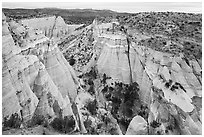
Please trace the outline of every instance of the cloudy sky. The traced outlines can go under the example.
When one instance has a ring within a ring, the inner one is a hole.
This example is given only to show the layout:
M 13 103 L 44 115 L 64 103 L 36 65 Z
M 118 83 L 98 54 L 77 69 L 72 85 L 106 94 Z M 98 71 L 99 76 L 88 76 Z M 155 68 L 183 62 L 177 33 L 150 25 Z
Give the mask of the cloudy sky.
M 77 8 L 84 9 L 82 8 L 102 9 L 108 9 L 121 12 L 128 12 L 132 13 L 148 11 L 167 11 L 182 12 L 201 13 L 202 13 L 202 3 L 200 2 L 3 2 L 2 5 L 3 8 L 37 8 L 52 7 L 68 9 L 73 9 Z

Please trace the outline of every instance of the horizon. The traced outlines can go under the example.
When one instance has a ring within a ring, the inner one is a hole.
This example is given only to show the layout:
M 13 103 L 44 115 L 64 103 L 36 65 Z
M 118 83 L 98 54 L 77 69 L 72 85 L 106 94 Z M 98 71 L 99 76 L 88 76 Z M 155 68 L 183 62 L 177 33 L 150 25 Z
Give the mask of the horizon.
M 135 13 L 142 12 L 178 12 L 191 13 L 195 13 L 202 14 L 202 2 L 108 2 L 110 3 L 104 2 L 62 2 L 58 3 L 54 2 L 2 2 L 2 8 L 15 9 L 30 9 L 47 8 L 66 9 L 81 9 L 81 10 L 85 9 L 100 10 L 109 10 L 117 12 Z

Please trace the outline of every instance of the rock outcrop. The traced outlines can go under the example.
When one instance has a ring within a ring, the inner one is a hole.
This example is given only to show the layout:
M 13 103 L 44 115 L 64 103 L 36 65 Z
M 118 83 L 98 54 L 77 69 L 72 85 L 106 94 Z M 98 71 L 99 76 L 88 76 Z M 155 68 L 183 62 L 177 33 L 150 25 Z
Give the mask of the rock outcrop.
M 135 116 L 130 123 L 126 133 L 126 135 L 146 135 L 148 134 L 147 129 L 147 122 L 145 121 L 143 117 L 139 116 Z
M 75 115 L 72 110 L 72 104 L 75 100 L 77 93 L 78 82 L 73 69 L 71 67 L 66 61 L 63 56 L 58 49 L 47 37 L 31 28 L 29 29 L 24 28 L 22 25 L 15 22 L 10 23 L 10 26 L 6 23 L 5 18 L 6 18 L 3 14 L 2 47 L 3 51 L 2 56 L 3 57 L 2 76 L 3 83 L 2 84 L 2 108 L 4 121 L 2 123 L 7 123 L 13 114 L 18 114 L 20 119 L 20 123 L 25 124 L 29 124 L 29 123 L 33 124 L 37 123 L 43 116 L 43 120 L 50 122 L 54 119 L 58 117 L 73 116 L 76 121 Z M 19 45 L 19 41 L 14 42 L 14 39 L 18 36 L 24 39 L 22 45 Z M 75 121 L 77 129 L 79 127 Z M 10 30 L 13 34 L 11 36 Z M 37 23 L 34 25 L 39 25 Z
M 52 16 L 48 17 L 36 18 L 31 19 L 27 19 L 21 20 L 21 23 L 25 26 L 31 27 L 32 28 L 37 29 L 42 31 L 44 35 L 50 38 L 54 38 L 57 39 L 65 36 L 71 33 L 77 28 L 81 26 L 82 25 L 68 25 L 65 23 L 63 18 L 59 16 L 58 17 L 54 16 Z
M 138 83 L 140 88 L 140 92 L 139 92 L 141 101 L 149 107 L 151 111 L 150 113 L 156 113 L 154 117 L 154 121 L 162 120 L 161 115 L 167 115 L 172 111 L 164 108 L 168 107 L 162 102 L 157 102 L 161 97 L 166 103 L 170 103 L 172 106 L 178 108 L 174 111 L 178 114 L 172 116 L 174 117 L 178 117 L 184 121 L 191 121 L 193 125 L 188 125 L 189 122 L 181 123 L 179 125 L 179 129 L 186 130 L 188 131 L 175 131 L 168 134 L 201 134 L 201 128 L 198 127 L 202 123 L 202 119 L 198 120 L 201 114 L 193 103 L 192 99 L 196 97 L 202 97 L 202 85 L 200 81 L 201 79 L 201 68 L 198 61 L 185 58 L 182 53 L 178 56 L 173 54 L 161 52 L 143 46 L 139 46 L 133 42 L 130 44 L 129 59 L 129 63 L 127 55 L 128 47 L 125 38 L 120 35 L 116 34 L 112 36 L 112 34 L 102 34 L 98 33 L 100 39 L 103 44 L 103 48 L 100 55 L 97 63 L 97 67 L 100 74 L 105 74 L 110 77 L 116 81 L 120 81 L 127 84 L 131 83 L 131 76 L 133 81 Z M 152 89 L 156 89 L 161 92 L 160 97 L 153 101 L 152 98 L 154 98 L 151 93 Z M 167 125 L 161 122 L 163 124 L 159 127 L 162 132 L 158 130 L 158 134 L 167 134 L 165 132 Z M 181 118 L 178 113 L 181 111 L 185 116 L 185 118 Z M 197 118 L 192 118 L 191 112 L 195 114 Z M 163 107 L 158 111 L 158 105 Z M 166 119 L 167 123 L 172 120 Z M 132 71 L 132 75 L 130 72 L 130 66 Z M 195 132 L 192 133 L 193 128 Z M 174 122 L 179 120 L 175 118 L 176 119 Z M 147 122 L 151 123 L 152 121 Z M 157 134 L 155 131 L 154 134 Z M 153 109 L 157 108 L 157 110 Z
M 18 55 L 21 51 L 19 47 L 13 42 L 12 36 L 8 33 L 3 33 L 4 35 L 2 36 L 3 54 L 2 52 L 3 60 L 2 79 L 4 82 L 2 83 L 3 113 L 3 117 L 9 117 L 13 114 L 16 113 L 20 115 L 23 119 L 27 120 L 31 118 L 33 114 L 38 103 L 38 99 L 32 91 L 30 85 L 34 82 L 33 76 L 34 78 L 37 74 L 37 69 L 39 69 L 39 65 L 37 65 L 39 63 L 37 57 L 33 56 L 26 56 Z M 3 22 L 3 27 L 6 32 L 8 32 L 8 27 L 6 22 Z M 31 75 L 27 75 L 27 74 L 31 69 Z M 36 66 L 34 66 L 35 62 L 36 62 Z
M 73 131 L 79 131 L 83 134 L 115 134 L 119 135 L 124 134 L 128 135 L 155 134 L 177 135 L 178 134 L 202 134 L 202 64 L 200 60 L 187 58 L 181 53 L 177 55 L 156 50 L 146 46 L 139 46 L 138 43 L 128 41 L 127 36 L 120 32 L 112 31 L 113 25 L 112 23 L 98 25 L 96 21 L 91 25 L 83 29 L 77 36 L 73 36 L 72 43 L 64 49 L 63 43 L 59 50 L 57 43 L 60 39 L 69 35 L 73 30 L 64 21 L 62 17 L 47 17 L 35 19 L 22 20 L 20 23 L 13 21 L 7 23 L 6 18 L 3 13 L 2 20 L 2 91 L 2 101 L 3 127 L 8 125 L 12 127 L 10 123 L 15 123 L 13 127 L 18 127 L 30 126 L 38 124 L 45 125 L 50 124 L 58 130 L 65 133 Z

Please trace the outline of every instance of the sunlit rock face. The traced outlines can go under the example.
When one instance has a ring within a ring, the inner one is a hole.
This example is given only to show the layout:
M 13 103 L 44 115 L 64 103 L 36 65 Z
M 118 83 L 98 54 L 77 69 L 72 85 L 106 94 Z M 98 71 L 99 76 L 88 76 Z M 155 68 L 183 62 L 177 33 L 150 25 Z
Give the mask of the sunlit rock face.
M 17 113 L 21 116 L 20 109 L 21 111 L 23 107 L 24 109 L 23 116 L 24 118 L 28 117 L 32 115 L 36 106 L 38 102 L 37 98 L 34 95 L 29 87 L 24 74 L 21 72 L 26 68 L 27 68 L 29 63 L 25 59 L 24 57 L 20 55 L 16 56 L 19 52 L 21 52 L 19 47 L 15 45 L 8 29 L 8 25 L 5 21 L 5 16 L 3 16 L 3 26 L 2 32 L 3 30 L 2 37 L 2 55 L 3 59 L 2 72 L 2 81 L 3 79 L 2 87 L 3 109 L 3 117 L 10 117 L 11 115 L 12 114 Z M 21 64 L 19 64 L 20 62 L 21 60 Z M 20 102 L 19 98 L 21 98 Z M 28 59 L 29 60 L 32 58 Z
M 56 115 L 57 116 L 59 115 L 56 109 L 61 109 L 62 111 L 63 116 L 72 115 L 73 115 L 70 105 L 71 104 L 68 98 L 68 102 L 66 101 L 67 99 L 65 95 L 64 99 L 62 95 L 60 92 L 57 87 L 52 80 L 45 68 L 44 68 L 40 70 L 39 70 L 38 74 L 35 80 L 34 85 L 33 91 L 37 97 L 38 97 L 39 101 L 36 111 L 36 115 L 40 115 L 44 116 L 48 115 L 52 117 Z M 69 109 L 69 113 L 65 112 L 66 110 L 64 109 Z M 58 104 L 58 107 L 60 108 L 55 108 L 57 107 L 53 104 Z M 69 105 L 69 107 L 66 106 Z
M 148 134 L 147 129 L 147 123 L 143 117 L 139 116 L 135 116 L 130 123 L 126 132 L 126 135 L 146 135 Z
M 78 83 L 76 76 L 73 69 L 72 68 L 64 58 L 64 57 L 60 52 L 58 48 L 57 47 L 54 49 L 44 54 L 45 62 L 45 66 L 48 73 L 61 93 L 63 97 L 66 97 L 66 95 L 70 98 L 71 102 L 74 102 L 75 99 L 77 94 L 77 86 L 76 86 Z
M 131 77 L 133 82 L 137 82 L 140 86 L 141 93 L 140 93 L 142 97 L 140 98 L 147 104 L 149 104 L 149 99 L 150 91 L 149 93 L 152 83 L 152 82 L 150 78 L 145 70 L 145 67 L 143 63 L 143 59 L 144 57 L 139 55 L 135 49 L 131 47 L 130 49 L 129 56 L 130 60 L 128 59 L 127 52 L 128 48 L 126 43 L 126 39 L 123 37 L 122 39 L 116 40 L 111 43 L 108 41 L 106 44 L 107 39 L 105 38 L 103 42 L 104 42 L 104 46 L 102 50 L 98 60 L 97 65 L 99 72 L 99 73 L 103 74 L 104 73 L 116 80 L 118 80 L 124 83 L 129 84 L 131 80 L 130 76 Z M 132 73 L 130 73 L 130 66 L 131 68 Z M 119 42 L 115 44 L 114 42 Z M 129 65 L 129 61 L 130 61 L 130 64 Z
M 2 36 L 3 38 L 2 42 L 3 48 L 3 55 L 2 53 L 3 59 L 3 78 L 2 78 L 4 82 L 2 85 L 3 110 L 3 117 L 10 117 L 12 113 L 13 114 L 16 113 L 20 115 L 25 121 L 29 120 L 32 116 L 38 103 L 38 99 L 32 91 L 32 85 L 36 76 L 37 76 L 37 72 L 39 68 L 39 66 L 34 66 L 35 63 L 39 63 L 38 57 L 34 56 L 25 56 L 18 54 L 21 52 L 20 47 L 14 44 L 12 37 L 10 34 L 9 34 Z M 6 29 L 8 29 L 7 26 L 2 26 Z
M 3 13 L 2 18 L 2 104 L 3 122 L 9 119 L 13 114 L 17 114 L 21 119 L 22 123 L 29 123 L 30 120 L 35 124 L 43 117 L 45 121 L 52 122 L 58 118 L 73 117 L 75 124 L 75 129 L 79 129 L 81 133 L 91 132 L 89 130 L 95 129 L 99 124 L 103 125 L 107 117 L 108 121 L 104 127 L 114 129 L 114 134 L 140 135 L 141 134 L 164 134 L 168 135 L 187 134 L 202 134 L 202 71 L 201 62 L 197 60 L 190 60 L 183 57 L 182 54 L 178 56 L 162 52 L 156 51 L 150 48 L 139 46 L 132 41 L 128 57 L 128 49 L 126 36 L 122 34 L 114 34 L 107 32 L 107 28 L 112 28 L 111 24 L 103 24 L 98 27 L 93 25 L 93 31 L 88 31 L 94 34 L 94 42 L 89 45 L 93 47 L 94 54 L 83 70 L 84 74 L 88 73 L 94 66 L 96 69 L 95 75 L 97 75 L 95 80 L 89 79 L 86 82 L 91 84 L 87 86 L 81 78 L 79 83 L 74 70 L 66 60 L 55 43 L 55 38 L 59 38 L 68 34 L 70 30 L 68 26 L 61 17 L 51 17 L 23 20 L 22 24 L 12 21 L 7 24 L 6 19 Z M 148 109 L 147 117 L 134 115 L 129 124 L 126 132 L 122 132 L 119 122 L 113 117 L 111 109 L 113 101 L 107 102 L 101 90 L 106 82 L 107 88 L 113 88 L 115 80 L 126 84 L 134 83 L 138 84 L 138 102 L 131 103 L 142 105 L 139 102 L 146 105 Z M 100 102 L 99 106 L 92 106 L 88 110 L 87 104 L 95 101 L 95 97 Z M 105 74 L 112 79 L 106 80 L 102 85 L 100 76 Z M 95 90 L 95 96 L 89 93 L 87 93 Z M 87 37 L 87 32 L 84 32 L 84 37 L 79 40 Z M 88 46 L 87 42 L 82 41 L 83 45 Z M 95 107 L 95 114 L 91 114 L 94 109 L 92 108 Z M 90 126 L 85 122 L 91 122 Z M 103 50 L 94 51 L 98 48 Z M 83 91 L 88 89 L 88 92 Z
M 145 104 L 150 108 L 149 119 L 148 123 L 159 120 L 164 121 L 157 127 L 153 128 L 150 134 L 201 134 L 201 128 L 200 126 L 202 122 L 200 110 L 195 104 L 195 98 L 202 98 L 202 87 L 201 78 L 202 80 L 201 72 L 202 70 L 199 61 L 187 59 L 182 56 L 182 54 L 179 56 L 175 56 L 172 54 L 156 51 L 152 49 L 141 46 L 139 46 L 132 42 L 130 48 L 129 57 L 129 61 L 127 54 L 128 49 L 127 44 L 122 42 L 124 38 L 120 37 L 114 39 L 110 34 L 104 38 L 103 34 L 98 33 L 101 42 L 103 46 L 102 50 L 97 63 L 97 67 L 100 74 L 105 74 L 110 77 L 116 81 L 120 81 L 127 84 L 131 82 L 136 82 L 139 84 L 140 90 L 139 92 L 141 101 Z M 171 128 L 172 124 L 173 126 L 172 121 L 179 123 L 177 127 Z M 164 119 L 170 116 L 174 118 L 170 119 Z M 179 120 L 186 121 L 180 123 L 178 122 Z M 185 115 L 185 117 L 181 117 L 180 114 Z M 130 74 L 130 66 L 132 72 Z M 120 42 L 118 44 L 118 38 Z M 129 133 L 129 129 L 126 134 Z M 167 103 L 169 105 L 164 105 Z
M 24 26 L 26 26 L 31 27 L 35 29 L 39 29 L 42 30 L 44 35 L 48 37 L 51 37 L 52 33 L 52 30 L 55 24 L 56 17 L 54 16 L 52 17 L 40 18 L 26 19 L 21 21 Z
M 142 47 L 138 47 L 132 43 L 132 47 L 130 49 L 130 64 L 129 64 L 127 55 L 124 53 L 127 52 L 127 45 L 111 45 L 107 42 L 105 44 L 101 54 L 98 60 L 98 69 L 101 74 L 105 73 L 110 76 L 114 79 L 119 80 L 125 83 L 130 83 L 130 77 L 132 77 L 132 80 L 137 82 L 140 86 L 142 91 L 149 91 L 152 84 L 156 86 L 160 86 L 159 88 L 163 88 L 157 82 L 158 77 L 162 77 L 164 81 L 172 80 L 173 81 L 181 84 L 185 90 L 190 99 L 194 96 L 202 97 L 202 89 L 200 81 L 201 74 L 200 73 L 200 68 L 197 62 L 194 60 L 190 66 L 180 57 L 173 57 L 172 55 L 156 51 L 149 49 L 143 49 Z M 130 76 L 130 67 L 131 66 L 132 73 Z M 148 97 L 145 94 L 144 97 Z M 143 100 L 149 100 L 148 98 Z M 165 82 L 160 82 L 164 84 Z M 149 93 L 146 94 L 150 95 Z M 141 93 L 144 94 L 146 93 Z
M 33 121 L 32 124 L 39 120 L 39 118 L 44 117 L 44 120 L 52 121 L 54 118 L 58 117 L 73 116 L 75 120 L 75 118 L 71 106 L 74 101 L 76 97 L 77 92 L 76 92 L 78 84 L 74 71 L 64 58 L 57 47 L 53 45 L 53 43 L 49 41 L 49 39 L 40 32 L 31 28 L 29 30 L 22 25 L 12 21 L 7 25 L 5 17 L 3 14 L 2 53 L 2 78 L 3 82 L 2 85 L 2 110 L 3 114 L 4 122 L 10 118 L 13 114 L 17 114 L 20 119 L 21 119 L 20 123 L 29 123 L 29 121 Z M 18 37 L 22 38 L 23 42 L 19 44 Z M 12 36 L 8 28 L 9 26 L 12 33 Z M 52 21 L 52 18 L 48 19 Z M 16 40 L 14 43 L 14 38 Z
M 63 18 L 59 16 L 58 17 L 54 16 L 50 16 L 52 17 L 45 17 L 39 18 L 27 19 L 21 20 L 21 23 L 25 26 L 31 27 L 32 28 L 41 30 L 44 35 L 50 38 L 58 39 L 67 35 L 71 33 L 77 28 L 81 26 L 82 25 L 68 25 L 65 23 Z
M 105 73 L 109 76 L 110 76 L 114 79 L 118 79 L 125 83 L 130 83 L 130 73 L 129 68 L 127 55 L 125 53 L 126 49 L 127 51 L 127 47 L 126 45 L 118 45 L 117 41 L 115 40 L 119 39 L 121 44 L 121 42 L 125 41 L 125 37 L 119 37 L 121 35 L 115 36 L 110 34 L 110 37 L 108 34 L 100 37 L 104 40 L 104 46 L 97 63 L 99 73 Z M 123 40 L 120 40 L 121 39 Z
M 2 36 L 7 35 L 10 33 L 8 29 L 8 24 L 6 22 L 6 15 L 5 17 L 4 13 L 2 13 Z
M 71 32 L 72 31 L 69 32 L 69 29 L 66 23 L 65 23 L 63 18 L 59 16 L 58 16 L 55 21 L 55 24 L 53 32 L 53 37 L 57 37 L 62 36 L 67 34 Z
M 188 101 L 185 102 L 185 98 L 178 98 L 178 97 L 182 95 L 174 96 L 173 94 L 172 97 L 177 98 L 177 102 L 173 101 L 168 102 L 165 97 L 165 95 L 163 96 L 162 90 L 156 89 L 158 88 L 153 88 L 151 91 L 151 98 L 150 111 L 148 121 L 150 124 L 150 133 L 153 134 L 160 134 L 175 135 L 179 134 L 190 135 L 194 135 L 201 134 L 202 130 L 201 126 L 202 121 L 199 117 L 199 112 L 195 109 L 194 109 L 192 104 L 188 104 Z M 184 105 L 178 103 L 178 102 L 187 103 Z M 158 120 L 160 120 L 160 124 L 156 124 Z M 186 111 L 191 111 L 193 112 L 190 113 Z M 195 110 L 192 111 L 192 108 Z

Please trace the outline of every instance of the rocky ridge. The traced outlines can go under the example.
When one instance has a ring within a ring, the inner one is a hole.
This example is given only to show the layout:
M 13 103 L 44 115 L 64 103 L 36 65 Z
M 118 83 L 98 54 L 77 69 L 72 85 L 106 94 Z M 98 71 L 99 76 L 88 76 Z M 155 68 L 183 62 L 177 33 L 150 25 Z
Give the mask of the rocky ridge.
M 122 134 L 117 122 L 108 111 L 102 108 L 97 110 L 97 117 L 95 113 L 91 113 L 92 109 L 91 101 L 92 103 L 94 101 L 93 97 L 82 88 L 80 78 L 77 77 L 74 70 L 66 60 L 56 44 L 57 39 L 51 39 L 43 34 L 44 27 L 37 29 L 38 28 L 27 27 L 22 23 L 12 21 L 8 23 L 6 21 L 6 17 L 3 15 L 3 57 L 3 90 L 2 96 L 3 98 L 3 134 L 9 134 L 10 128 L 13 128 L 17 130 L 28 131 L 30 127 L 36 130 L 35 125 L 42 125 L 46 131 L 46 127 L 59 133 L 76 134 L 72 132 L 77 132 L 77 134 L 96 133 L 94 128 L 104 122 L 104 115 L 108 114 L 106 118 L 110 119 L 109 126 L 102 126 L 108 129 L 113 129 L 112 134 Z M 86 114 L 90 115 L 90 112 L 93 116 L 87 118 Z M 100 131 L 100 134 L 110 134 L 109 132 L 105 133 Z M 91 127 L 88 126 L 90 122 L 92 123 Z M 38 22 L 37 18 L 34 22 Z M 38 19 L 42 21 L 42 18 Z
M 202 81 L 201 83 L 202 75 L 202 66 L 198 60 L 194 59 L 186 59 L 182 53 L 178 55 L 168 53 L 160 52 L 145 46 L 137 46 L 137 43 L 132 42 L 131 44 L 129 55 L 130 53 L 130 64 L 128 63 L 128 59 L 126 55 L 128 50 L 128 45 L 122 40 L 126 38 L 118 38 L 117 35 L 105 37 L 102 35 L 98 37 L 102 37 L 102 42 L 104 46 L 99 57 L 97 64 L 98 69 L 99 73 L 104 74 L 104 73 L 108 76 L 117 81 L 128 84 L 132 82 L 130 77 L 132 77 L 133 82 L 137 82 L 140 88 L 139 93 L 141 101 L 148 106 L 150 110 L 149 114 L 148 123 L 156 121 L 161 124 L 156 128 L 152 128 L 156 130 L 160 128 L 158 132 L 160 134 L 169 134 L 169 130 L 167 127 L 171 125 L 169 117 L 170 115 L 173 117 L 179 117 L 179 121 L 183 121 L 183 123 L 180 123 L 179 128 L 175 128 L 170 134 L 201 134 L 201 128 L 199 128 L 202 123 L 201 117 L 202 113 L 194 104 L 195 98 L 202 98 Z M 167 110 L 166 107 L 174 109 L 174 114 Z M 186 116 L 182 117 L 178 114 L 182 113 Z M 129 70 L 130 65 L 132 72 L 132 75 Z M 163 117 L 167 120 L 163 120 L 162 115 L 167 115 Z M 160 107 L 166 110 L 159 110 Z M 173 121 L 178 123 L 178 119 Z M 192 124 L 185 124 L 190 122 L 191 120 Z M 191 129 L 193 124 L 194 131 Z M 181 132 L 177 130 L 181 128 Z M 153 133 L 154 135 L 157 131 Z M 134 132 L 131 134 L 135 134 Z
M 3 75 L 2 79 L 4 81 L 2 85 L 3 89 L 2 97 L 3 97 L 3 108 L 4 127 L 9 126 L 10 122 L 9 120 L 14 119 L 12 122 L 17 123 L 16 127 L 27 126 L 24 124 L 37 124 L 40 120 L 49 122 L 58 117 L 64 118 L 66 116 L 70 117 L 71 115 L 75 120 L 75 115 L 74 115 L 71 107 L 76 97 L 77 89 L 79 85 L 76 77 L 70 65 L 66 61 L 63 56 L 59 52 L 58 47 L 51 42 L 46 36 L 42 35 L 38 35 L 35 30 L 33 33 L 34 37 L 28 36 L 23 40 L 31 42 L 26 44 L 23 46 L 19 46 L 18 42 L 14 44 L 14 41 L 8 29 L 8 23 L 4 22 L 6 17 L 3 14 L 3 43 Z M 39 41 L 39 39 L 35 39 L 39 36 L 45 37 L 44 41 Z M 57 75 L 64 79 L 64 81 L 59 81 Z M 15 33 L 15 31 L 11 31 L 16 35 L 20 35 L 19 33 Z M 63 75 L 59 75 L 59 71 L 63 73 Z M 31 31 L 29 30 L 25 30 L 24 33 Z M 18 117 L 13 118 L 15 113 Z M 79 128 L 76 121 L 76 128 Z M 34 40 L 33 41 L 29 38 L 35 38 Z M 9 28 L 12 30 L 12 24 Z M 42 117 L 44 119 L 39 119 Z
M 52 17 L 47 17 L 28 19 L 24 19 L 20 21 L 24 26 L 30 27 L 32 28 L 41 30 L 44 35 L 50 38 L 54 38 L 56 39 L 67 35 L 71 33 L 76 29 L 82 25 L 68 25 L 65 23 L 63 18 L 59 16 L 58 17 L 54 16 L 50 16 Z

